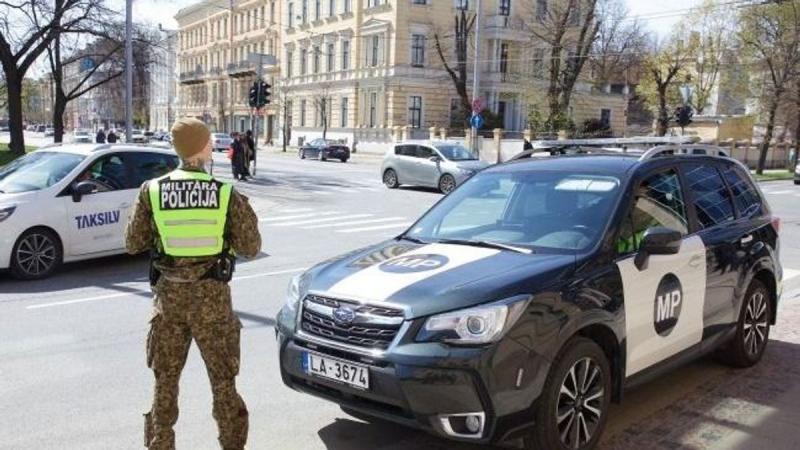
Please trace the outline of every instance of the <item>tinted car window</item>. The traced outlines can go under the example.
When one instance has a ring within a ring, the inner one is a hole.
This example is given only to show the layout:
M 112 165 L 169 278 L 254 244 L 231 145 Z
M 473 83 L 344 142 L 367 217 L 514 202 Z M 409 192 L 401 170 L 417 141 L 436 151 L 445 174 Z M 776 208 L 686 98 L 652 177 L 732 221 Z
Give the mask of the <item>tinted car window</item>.
M 702 164 L 686 164 L 686 176 L 693 199 L 693 202 L 699 223 L 702 227 L 706 228 L 735 219 L 734 211 L 729 192 L 716 168 L 710 165 Z
M 429 158 L 433 156 L 433 150 L 427 147 L 421 146 L 416 146 L 416 157 L 421 158 L 425 158 L 425 159 Z
M 743 174 L 741 170 L 732 165 L 727 167 L 723 170 L 723 174 L 728 184 L 733 195 L 733 199 L 740 216 L 744 217 L 748 217 L 761 211 L 762 200 L 759 194 L 747 176 Z
M 111 154 L 100 158 L 94 162 L 79 176 L 77 181 L 92 181 L 96 186 L 96 192 L 105 192 L 128 188 L 128 184 L 123 161 L 121 155 L 117 154 Z
M 139 188 L 145 181 L 159 177 L 177 168 L 179 163 L 177 156 L 156 153 L 138 152 L 125 155 L 131 165 L 133 172 L 131 183 L 127 188 Z
M 405 156 L 411 156 L 411 157 L 415 156 L 415 146 L 403 145 L 395 147 L 395 153 L 396 155 Z
M 688 234 L 688 225 L 685 202 L 683 197 L 677 172 L 671 169 L 648 177 L 640 183 L 635 194 L 634 204 L 630 215 L 622 224 L 617 246 L 620 253 L 626 253 L 638 250 L 646 230 L 653 227 L 666 227 L 680 232 L 684 234 Z

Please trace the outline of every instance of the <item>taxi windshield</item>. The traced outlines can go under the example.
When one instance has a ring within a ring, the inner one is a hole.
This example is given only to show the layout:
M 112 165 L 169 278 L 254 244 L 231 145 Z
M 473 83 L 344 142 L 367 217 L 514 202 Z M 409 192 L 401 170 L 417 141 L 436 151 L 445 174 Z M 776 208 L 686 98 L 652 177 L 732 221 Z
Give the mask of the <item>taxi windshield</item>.
M 616 177 L 592 174 L 538 171 L 534 172 L 482 173 L 472 178 L 426 214 L 404 237 L 424 241 L 509 246 L 548 253 L 572 253 L 592 247 L 600 238 L 619 194 L 620 180 Z
M 60 152 L 35 152 L 30 153 L 11 162 L 4 167 L 0 168 L 0 193 L 17 193 L 41 190 L 56 184 L 69 174 L 86 156 Z
M 450 161 L 454 161 L 477 160 L 477 158 L 474 154 L 464 147 L 460 145 L 435 145 L 436 149 L 441 153 L 443 157 Z

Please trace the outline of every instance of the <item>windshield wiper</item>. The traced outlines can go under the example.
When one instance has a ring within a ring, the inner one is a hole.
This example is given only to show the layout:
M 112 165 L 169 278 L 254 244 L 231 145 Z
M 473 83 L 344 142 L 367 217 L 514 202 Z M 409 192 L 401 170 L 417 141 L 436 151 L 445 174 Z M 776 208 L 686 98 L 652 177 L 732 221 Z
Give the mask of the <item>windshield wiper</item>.
M 428 244 L 428 242 L 422 240 L 417 238 L 411 237 L 405 234 L 398 237 L 398 239 L 400 239 L 420 244 Z
M 517 253 L 530 254 L 534 253 L 532 249 L 505 244 L 492 241 L 478 240 L 452 239 L 443 239 L 436 242 L 439 243 L 461 245 L 466 245 L 478 247 L 489 248 L 512 251 Z

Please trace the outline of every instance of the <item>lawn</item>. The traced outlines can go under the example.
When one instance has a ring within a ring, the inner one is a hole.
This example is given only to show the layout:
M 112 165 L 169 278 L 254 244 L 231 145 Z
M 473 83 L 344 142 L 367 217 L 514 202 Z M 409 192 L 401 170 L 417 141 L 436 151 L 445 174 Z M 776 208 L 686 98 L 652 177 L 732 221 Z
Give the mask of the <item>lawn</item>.
M 0 143 L 0 167 L 5 165 L 14 159 L 15 159 L 15 155 L 10 152 L 8 148 L 8 144 Z M 32 151 L 36 147 L 26 146 L 26 151 Z
M 785 169 L 778 169 L 774 170 L 765 170 L 762 175 L 757 175 L 753 170 L 753 175 L 757 181 L 761 182 L 764 181 L 768 181 L 789 180 L 793 179 L 793 173 Z

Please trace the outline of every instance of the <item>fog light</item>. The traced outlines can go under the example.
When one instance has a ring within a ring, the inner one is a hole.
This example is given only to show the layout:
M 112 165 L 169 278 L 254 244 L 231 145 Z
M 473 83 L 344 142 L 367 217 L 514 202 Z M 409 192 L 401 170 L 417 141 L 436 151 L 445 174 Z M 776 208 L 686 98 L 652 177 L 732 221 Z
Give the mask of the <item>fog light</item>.
M 481 429 L 481 418 L 476 415 L 471 415 L 466 418 L 465 424 L 467 429 L 470 433 L 474 434 L 478 433 Z

